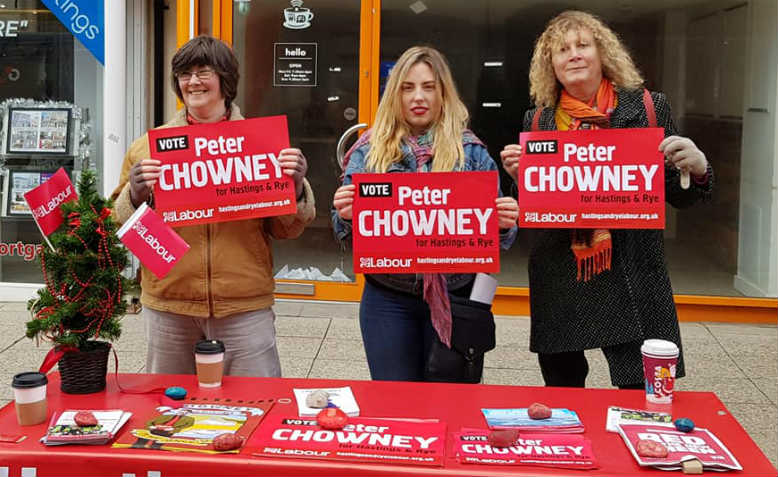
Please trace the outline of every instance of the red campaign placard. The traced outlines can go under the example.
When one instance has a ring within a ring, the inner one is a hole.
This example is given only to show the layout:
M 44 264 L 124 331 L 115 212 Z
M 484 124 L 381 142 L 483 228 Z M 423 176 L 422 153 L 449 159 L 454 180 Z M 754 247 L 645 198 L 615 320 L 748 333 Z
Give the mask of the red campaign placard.
M 742 470 L 742 467 L 732 454 L 712 432 L 702 428 L 696 428 L 689 432 L 677 431 L 673 425 L 664 426 L 647 424 L 619 424 L 618 429 L 628 448 L 640 466 L 667 466 L 680 465 L 681 462 L 690 458 L 696 458 L 706 467 L 718 467 L 726 469 Z M 645 457 L 637 454 L 636 449 L 638 441 L 644 439 L 663 444 L 668 450 L 668 455 L 664 457 Z
M 321 428 L 314 419 L 294 417 L 269 417 L 254 434 L 249 445 L 257 447 L 253 455 L 267 457 L 311 458 L 325 460 L 435 466 L 442 466 L 445 452 L 446 424 L 439 422 L 416 422 L 385 419 L 357 418 L 349 418 L 348 424 L 339 430 L 330 430 Z
M 160 279 L 164 278 L 172 268 L 191 247 L 152 209 L 144 202 L 117 232 L 117 236 L 133 254 L 137 256 L 143 265 L 150 270 Z
M 519 204 L 520 208 L 519 226 L 530 228 L 592 228 L 663 229 L 665 224 L 664 159 L 658 147 L 664 136 L 663 128 L 638 128 L 565 131 L 522 132 L 520 136 L 522 151 L 518 173 Z
M 488 430 L 463 428 L 460 433 L 454 434 L 453 444 L 453 452 L 461 463 L 470 464 L 525 465 L 534 465 L 576 469 L 595 469 L 599 467 L 593 452 L 591 441 L 582 435 L 564 434 L 521 434 L 514 444 L 508 447 L 493 447 L 487 443 Z
M 354 174 L 353 179 L 357 189 L 353 205 L 352 233 L 353 243 L 354 271 L 358 273 L 424 273 L 429 272 L 452 273 L 499 272 L 499 225 L 495 206 L 498 178 L 496 170 L 471 172 L 369 174 Z
M 63 222 L 64 218 L 60 206 L 63 203 L 78 199 L 75 189 L 65 169 L 61 168 L 40 185 L 24 194 L 25 199 L 42 233 L 47 236 L 54 232 Z
M 235 121 L 228 121 L 175 128 L 154 129 L 148 132 L 151 157 L 162 162 L 161 176 L 154 188 L 156 210 L 165 221 L 176 227 L 180 226 L 291 214 L 297 212 L 293 179 L 282 173 L 277 159 L 279 152 L 289 146 L 286 115 Z

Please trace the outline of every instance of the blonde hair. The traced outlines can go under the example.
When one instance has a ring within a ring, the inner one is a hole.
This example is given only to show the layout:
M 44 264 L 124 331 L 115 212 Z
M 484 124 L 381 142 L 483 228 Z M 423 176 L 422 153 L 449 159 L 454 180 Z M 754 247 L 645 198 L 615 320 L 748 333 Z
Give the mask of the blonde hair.
M 440 52 L 431 47 L 415 46 L 405 51 L 397 61 L 389 76 L 383 96 L 378 106 L 366 163 L 367 170 L 373 172 L 386 172 L 394 164 L 402 159 L 401 143 L 404 137 L 411 135 L 411 128 L 404 118 L 401 94 L 401 85 L 412 67 L 419 63 L 424 62 L 429 66 L 435 77 L 441 108 L 432 125 L 434 159 L 431 167 L 432 171 L 453 171 L 461 168 L 464 163 L 464 151 L 462 143 L 462 134 L 467 125 L 469 114 L 459 96 L 446 60 Z
M 592 34 L 601 59 L 603 76 L 609 79 L 615 87 L 628 90 L 634 90 L 642 87 L 644 80 L 618 36 L 597 17 L 586 12 L 570 10 L 562 13 L 550 20 L 545 30 L 537 40 L 531 62 L 529 77 L 531 98 L 537 107 L 552 107 L 556 105 L 562 87 L 555 75 L 551 54 L 562 46 L 565 35 L 570 31 L 588 30 Z

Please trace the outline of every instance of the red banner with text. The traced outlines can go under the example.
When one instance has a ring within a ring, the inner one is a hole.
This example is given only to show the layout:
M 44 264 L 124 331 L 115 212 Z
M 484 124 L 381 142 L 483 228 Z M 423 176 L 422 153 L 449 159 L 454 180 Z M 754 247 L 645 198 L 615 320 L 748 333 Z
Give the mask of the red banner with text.
M 592 228 L 663 229 L 665 224 L 664 159 L 658 148 L 665 135 L 663 128 L 641 128 L 637 129 L 603 129 L 597 130 L 524 132 L 519 135 L 522 151 L 518 174 L 519 205 L 520 209 L 519 226 L 530 228 Z
M 352 178 L 357 189 L 353 207 L 352 235 L 353 243 L 354 271 L 358 273 L 425 273 L 429 272 L 452 273 L 499 272 L 499 243 L 498 220 L 495 206 L 498 178 L 496 171 L 476 172 L 356 174 Z
M 442 466 L 445 453 L 446 424 L 439 422 L 366 418 L 349 418 L 349 423 L 339 430 L 322 429 L 315 419 L 292 417 L 268 417 L 255 433 L 249 445 L 258 448 L 252 455 L 268 457 L 308 458 L 340 461 Z
M 175 128 L 154 129 L 148 132 L 151 157 L 162 162 L 161 175 L 154 188 L 156 210 L 172 227 L 290 214 L 297 212 L 293 180 L 282 172 L 278 159 L 278 153 L 289 145 L 286 115 L 235 121 L 229 121 Z
M 64 219 L 60 204 L 78 199 L 75 188 L 65 170 L 61 167 L 57 172 L 39 186 L 25 193 L 24 197 L 42 233 L 47 236 L 54 232 L 62 223 Z

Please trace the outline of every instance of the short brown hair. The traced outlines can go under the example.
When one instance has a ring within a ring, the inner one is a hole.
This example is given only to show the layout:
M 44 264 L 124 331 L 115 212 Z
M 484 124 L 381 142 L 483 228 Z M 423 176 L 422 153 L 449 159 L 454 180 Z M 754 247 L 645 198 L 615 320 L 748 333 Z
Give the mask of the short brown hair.
M 237 58 L 231 48 L 221 40 L 205 35 L 200 35 L 190 40 L 177 51 L 171 61 L 172 72 L 171 79 L 173 88 L 178 98 L 183 101 L 182 95 L 177 78 L 178 75 L 184 73 L 197 66 L 207 66 L 212 67 L 219 77 L 221 92 L 225 99 L 225 105 L 228 109 L 236 96 L 239 77 L 239 67 Z

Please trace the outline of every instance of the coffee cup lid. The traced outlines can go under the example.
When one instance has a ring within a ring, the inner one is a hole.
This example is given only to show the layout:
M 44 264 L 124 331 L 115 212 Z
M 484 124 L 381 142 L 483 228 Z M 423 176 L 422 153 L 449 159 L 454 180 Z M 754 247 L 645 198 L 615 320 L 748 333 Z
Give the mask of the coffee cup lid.
M 679 349 L 677 345 L 670 341 L 658 339 L 646 339 L 641 347 L 641 352 L 661 356 L 673 357 L 679 355 Z
M 14 388 L 34 388 L 47 384 L 48 382 L 46 375 L 39 372 L 25 372 L 17 374 L 13 377 L 12 386 Z
M 197 342 L 195 346 L 195 352 L 201 354 L 214 354 L 223 353 L 225 350 L 225 346 L 221 341 L 217 340 L 202 340 Z

